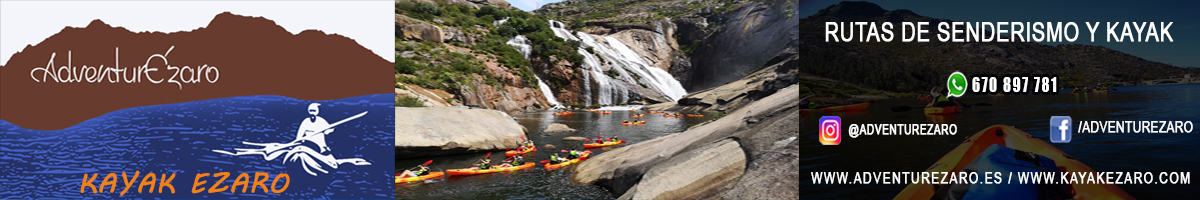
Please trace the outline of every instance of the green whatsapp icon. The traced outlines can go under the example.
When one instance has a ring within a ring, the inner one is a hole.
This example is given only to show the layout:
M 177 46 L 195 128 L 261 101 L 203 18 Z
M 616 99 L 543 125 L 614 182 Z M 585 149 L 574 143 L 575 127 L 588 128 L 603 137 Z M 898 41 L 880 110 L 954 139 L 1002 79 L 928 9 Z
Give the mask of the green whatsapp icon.
M 960 72 L 956 71 L 950 75 L 947 81 L 948 95 L 946 96 L 953 97 L 960 97 L 965 94 L 967 87 L 967 80 L 965 76 Z

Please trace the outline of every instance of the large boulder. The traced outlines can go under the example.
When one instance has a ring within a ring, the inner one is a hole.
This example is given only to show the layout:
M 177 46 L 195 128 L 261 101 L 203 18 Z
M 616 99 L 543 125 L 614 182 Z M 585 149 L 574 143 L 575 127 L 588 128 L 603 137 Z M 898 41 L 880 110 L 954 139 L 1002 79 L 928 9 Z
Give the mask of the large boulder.
M 576 130 L 577 129 L 573 129 L 568 126 L 564 124 L 559 123 L 555 123 L 547 126 L 547 127 L 543 132 L 547 133 L 564 132 L 575 132 Z
M 523 126 L 519 125 L 512 117 L 505 113 L 486 109 L 475 109 L 452 107 L 431 107 L 415 108 L 397 107 L 395 122 L 395 149 L 397 158 L 407 158 L 501 150 L 518 147 L 526 131 Z
M 799 141 L 799 88 L 793 85 L 752 103 L 708 124 L 690 130 L 619 148 L 595 156 L 573 168 L 572 180 L 579 183 L 600 185 L 612 191 L 622 199 L 687 199 L 706 198 L 745 199 L 799 199 Z
M 443 42 L 443 36 L 444 34 L 441 28 L 434 24 L 399 14 L 395 14 L 395 30 L 396 38 L 407 40 L 415 40 L 432 41 L 440 43 Z
M 647 106 L 646 110 L 659 111 L 665 110 L 688 113 L 714 113 L 729 112 L 772 94 L 799 81 L 799 57 L 795 52 L 789 49 L 781 53 L 771 60 L 763 68 L 744 77 L 721 86 L 696 92 L 686 95 L 676 102 L 663 103 Z

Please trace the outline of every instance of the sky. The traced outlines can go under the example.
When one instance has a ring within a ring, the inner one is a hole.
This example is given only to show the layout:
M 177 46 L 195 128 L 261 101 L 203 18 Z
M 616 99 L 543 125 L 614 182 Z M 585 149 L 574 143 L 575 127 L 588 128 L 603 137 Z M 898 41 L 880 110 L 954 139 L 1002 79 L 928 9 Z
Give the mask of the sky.
M 936 18 L 970 22 L 1076 22 L 1083 30 L 1079 39 L 1074 44 L 1098 45 L 1150 60 L 1183 67 L 1200 67 L 1200 19 L 1195 14 L 1200 5 L 1200 1 L 1126 1 L 1104 0 L 1082 1 L 1035 1 L 1023 0 L 1001 1 L 955 1 L 941 0 L 919 1 L 879 0 L 867 0 L 887 10 L 908 9 L 919 15 Z M 1174 22 L 1169 31 L 1175 42 L 1103 42 L 1104 25 L 1096 29 L 1096 42 L 1088 42 L 1088 32 L 1084 22 Z M 802 16 L 811 16 L 820 10 L 841 2 L 837 0 L 802 0 L 798 14 Z M 1042 43 L 1055 46 L 1062 43 Z
M 513 6 L 524 11 L 531 11 L 535 10 L 539 8 L 545 4 L 559 2 L 564 0 L 506 0 Z
M 391 0 L 373 1 L 297 1 L 293 2 L 273 1 L 258 1 L 254 2 L 240 1 L 130 1 L 105 2 L 93 1 L 76 2 L 58 1 L 0 1 L 0 64 L 6 63 L 8 58 L 28 45 L 34 45 L 67 27 L 86 27 L 93 19 L 98 19 L 112 26 L 120 26 L 134 32 L 151 31 L 167 32 L 190 31 L 208 25 L 214 16 L 226 11 L 239 15 L 261 17 L 272 20 L 293 34 L 309 29 L 317 29 L 329 34 L 339 34 L 350 38 L 388 61 L 394 61 L 394 20 L 393 11 L 395 2 Z

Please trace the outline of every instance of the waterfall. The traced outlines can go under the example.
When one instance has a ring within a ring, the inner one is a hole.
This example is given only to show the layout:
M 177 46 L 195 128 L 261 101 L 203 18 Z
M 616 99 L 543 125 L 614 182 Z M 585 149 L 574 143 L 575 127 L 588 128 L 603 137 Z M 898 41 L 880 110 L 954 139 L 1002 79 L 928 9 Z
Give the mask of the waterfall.
M 637 53 L 615 38 L 588 34 L 580 32 L 572 35 L 562 22 L 550 20 L 549 25 L 557 37 L 569 40 L 581 41 L 582 46 L 576 51 L 585 57 L 582 67 L 584 70 L 585 102 L 606 105 L 628 101 L 630 92 L 638 92 L 631 88 L 643 85 L 654 93 L 648 94 L 642 93 L 643 96 L 656 96 L 671 101 L 676 101 L 688 93 L 678 81 L 666 71 L 648 64 Z M 604 72 L 613 69 L 620 77 L 610 77 Z M 586 47 L 592 47 L 595 55 L 586 51 Z M 601 56 L 606 62 L 600 62 Z M 597 88 L 590 88 L 594 84 Z M 638 78 L 631 76 L 635 74 Z M 595 95 L 594 99 L 591 95 Z
M 541 91 L 552 108 L 560 108 L 562 107 L 561 103 L 557 101 L 555 96 L 553 94 L 550 87 L 539 77 L 535 73 L 534 75 L 538 82 Z
M 517 51 L 521 53 L 526 59 L 529 59 L 532 52 L 532 47 L 529 40 L 525 37 L 521 35 L 517 35 L 505 43 L 517 49 Z
M 521 35 L 517 35 L 505 43 L 515 48 L 527 59 L 529 59 L 532 52 L 532 47 L 529 40 Z M 543 80 L 538 77 L 537 72 L 533 74 L 538 83 L 538 85 L 543 95 L 551 108 L 560 108 L 562 107 L 561 103 L 557 101 L 551 89 Z M 495 22 L 498 23 L 503 23 L 504 20 Z

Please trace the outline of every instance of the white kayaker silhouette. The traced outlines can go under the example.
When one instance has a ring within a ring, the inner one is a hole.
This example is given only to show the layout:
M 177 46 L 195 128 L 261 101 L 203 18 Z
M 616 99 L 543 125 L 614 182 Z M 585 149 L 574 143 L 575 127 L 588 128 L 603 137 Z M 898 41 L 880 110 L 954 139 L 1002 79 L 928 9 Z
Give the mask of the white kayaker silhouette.
M 266 161 L 272 160 L 283 154 L 284 157 L 283 162 L 301 160 L 302 167 L 311 175 L 318 176 L 313 170 L 323 173 L 328 173 L 328 171 L 322 169 L 320 164 L 323 163 L 335 169 L 341 164 L 369 165 L 372 164 L 360 158 L 337 159 L 331 155 L 321 154 L 332 150 L 325 144 L 325 136 L 333 132 L 335 126 L 360 117 L 366 114 L 366 111 L 339 121 L 329 125 L 322 117 L 318 116 L 320 103 L 311 103 L 308 108 L 308 112 L 311 116 L 304 119 L 297 129 L 297 134 L 296 139 L 288 143 L 263 143 L 241 142 L 247 145 L 261 146 L 263 148 L 255 149 L 235 148 L 235 152 L 230 152 L 222 150 L 212 150 L 215 152 L 234 156 L 247 155 L 263 155 Z M 315 150 L 308 146 L 303 145 L 306 141 L 315 144 L 318 149 Z

